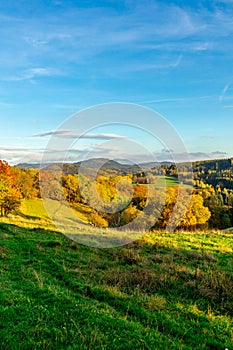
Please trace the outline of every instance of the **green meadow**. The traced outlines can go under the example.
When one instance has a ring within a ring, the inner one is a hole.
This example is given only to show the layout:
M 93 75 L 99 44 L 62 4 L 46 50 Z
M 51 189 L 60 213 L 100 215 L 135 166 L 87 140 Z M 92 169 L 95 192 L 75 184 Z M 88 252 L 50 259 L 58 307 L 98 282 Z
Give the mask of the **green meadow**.
M 233 335 L 233 245 L 232 234 L 224 232 L 189 232 L 169 233 L 159 232 L 146 234 L 140 239 L 126 246 L 109 249 L 92 248 L 76 243 L 60 233 L 54 230 L 40 200 L 23 202 L 20 213 L 3 220 L 0 224 L 0 263 L 1 267 L 0 292 L 0 349 L 123 349 L 232 349 Z
M 158 176 L 157 184 L 156 182 L 157 187 L 173 187 L 178 185 L 179 183 L 177 178 L 169 176 Z

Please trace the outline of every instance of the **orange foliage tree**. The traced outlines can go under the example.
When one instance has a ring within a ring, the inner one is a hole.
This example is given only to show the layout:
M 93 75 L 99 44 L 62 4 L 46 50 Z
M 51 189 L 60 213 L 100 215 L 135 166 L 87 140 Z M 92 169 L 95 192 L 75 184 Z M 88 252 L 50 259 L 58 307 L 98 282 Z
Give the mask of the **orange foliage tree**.
M 0 160 L 0 215 L 2 216 L 6 216 L 12 211 L 17 210 L 20 205 L 20 201 L 21 195 L 15 183 L 15 178 L 11 172 L 11 168 L 10 166 L 6 161 Z

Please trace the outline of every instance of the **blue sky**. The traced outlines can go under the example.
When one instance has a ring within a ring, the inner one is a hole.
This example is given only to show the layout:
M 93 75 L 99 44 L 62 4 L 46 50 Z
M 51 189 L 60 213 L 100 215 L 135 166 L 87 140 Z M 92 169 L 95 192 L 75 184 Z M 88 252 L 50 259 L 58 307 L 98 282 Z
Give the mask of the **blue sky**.
M 35 0 L 8 1 L 1 0 L 0 15 L 0 114 L 1 118 L 0 139 L 0 158 L 8 160 L 12 164 L 24 161 L 40 161 L 42 155 L 50 136 L 69 117 L 80 110 L 98 104 L 116 102 L 136 103 L 156 111 L 170 122 L 180 135 L 190 154 L 191 159 L 203 159 L 229 157 L 233 157 L 233 4 L 232 0 L 214 1 L 165 1 L 111 0 L 107 1 Z M 113 140 L 125 138 L 140 138 L 136 131 L 122 127 L 108 126 L 105 130 L 102 128 L 91 131 L 92 137 L 80 140 L 77 149 L 106 148 L 101 142 L 106 142 L 106 134 L 112 134 Z M 151 150 L 160 160 L 167 154 L 163 150 L 163 145 L 153 145 Z M 76 152 L 73 161 L 80 160 L 82 152 Z M 118 158 L 121 152 L 119 148 L 110 156 Z M 141 134 L 141 141 L 147 138 Z

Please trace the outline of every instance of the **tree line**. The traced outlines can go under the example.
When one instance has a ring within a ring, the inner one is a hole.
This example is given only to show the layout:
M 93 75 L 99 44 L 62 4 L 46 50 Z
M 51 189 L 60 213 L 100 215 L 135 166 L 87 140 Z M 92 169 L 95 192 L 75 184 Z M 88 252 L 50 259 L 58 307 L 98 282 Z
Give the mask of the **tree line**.
M 21 199 L 26 198 L 39 198 L 39 179 L 38 172 L 33 170 L 19 169 L 20 168 L 10 166 L 6 161 L 0 159 L 0 216 L 7 216 L 10 212 L 15 211 L 19 208 L 21 203 Z
M 145 220 L 151 222 L 151 229 L 165 229 L 176 205 L 178 193 L 178 186 L 160 188 L 156 186 L 159 176 L 155 174 L 133 174 L 108 176 L 104 175 L 98 176 L 94 184 L 88 176 L 75 174 L 63 174 L 61 178 L 56 171 L 42 170 L 43 176 L 39 182 L 39 171 L 34 169 L 22 169 L 15 166 L 11 166 L 5 161 L 0 160 L 0 216 L 6 216 L 11 212 L 19 210 L 22 199 L 40 198 L 42 189 L 44 197 L 54 200 L 66 200 L 77 210 L 80 203 L 92 209 L 89 216 L 90 224 L 99 227 L 117 227 L 132 222 L 141 214 L 141 224 Z M 200 178 L 193 181 L 193 190 L 191 200 L 185 214 L 179 222 L 177 228 L 193 230 L 203 228 L 222 229 L 233 226 L 233 193 L 230 189 L 218 187 L 206 183 Z M 153 215 L 147 216 L 142 215 L 147 205 L 153 206 L 150 211 Z M 185 198 L 188 194 L 188 187 L 183 186 L 181 194 Z M 148 185 L 154 201 L 148 204 Z M 176 210 L 177 220 L 179 219 L 179 212 L 183 210 L 181 202 Z M 176 176 L 174 167 L 169 169 L 169 176 Z M 108 209 L 114 205 L 116 209 L 112 213 Z M 103 204 L 101 208 L 98 208 L 100 197 Z M 155 215 L 158 220 L 153 220 Z M 168 169 L 164 169 L 167 175 Z M 82 183 L 82 187 L 80 191 L 80 183 Z

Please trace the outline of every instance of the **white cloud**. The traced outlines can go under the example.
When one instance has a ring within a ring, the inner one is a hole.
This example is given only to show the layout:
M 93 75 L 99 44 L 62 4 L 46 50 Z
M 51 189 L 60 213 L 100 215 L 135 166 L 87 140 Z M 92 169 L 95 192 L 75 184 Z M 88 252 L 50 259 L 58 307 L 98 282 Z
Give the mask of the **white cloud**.
M 206 95 L 208 96 L 203 96 L 185 97 L 179 97 L 161 98 L 149 100 L 140 101 L 137 103 L 142 104 L 151 104 L 164 103 L 166 104 L 172 102 L 174 107 L 174 102 L 180 103 L 184 103 L 188 102 L 205 100 L 214 99 L 216 98 L 216 96 Z
M 102 140 L 119 139 L 126 139 L 126 137 L 121 135 L 115 134 L 104 133 L 100 134 L 78 134 L 76 133 L 72 130 L 50 130 L 52 131 L 48 131 L 40 133 L 33 135 L 33 137 L 40 137 L 53 136 L 63 138 L 78 139 L 82 138 L 83 139 L 94 139 L 98 140 L 98 139 Z
M 225 152 L 220 151 L 216 151 L 214 152 L 200 152 L 180 153 L 173 153 L 171 154 L 166 157 L 164 153 L 157 153 L 155 154 L 156 158 L 160 161 L 170 161 L 183 162 L 203 160 L 209 160 L 219 158 L 225 158 L 229 155 Z
M 57 75 L 57 71 L 51 68 L 35 67 L 37 68 L 26 69 L 28 70 L 23 71 L 21 75 L 15 76 L 10 76 L 3 79 L 3 80 L 8 81 L 17 81 L 30 80 L 39 77 L 46 77 L 54 75 Z
M 170 69 L 178 67 L 180 64 L 183 56 L 181 55 L 177 56 L 179 57 L 173 59 L 173 60 L 166 58 L 165 57 L 162 63 L 161 61 L 161 57 L 158 62 L 142 63 L 132 63 L 126 64 L 120 68 L 118 68 L 118 71 L 125 72 L 141 71 L 154 70 L 159 70 Z
M 232 81 L 231 81 L 227 83 L 226 83 L 219 97 L 219 101 L 222 102 L 225 98 L 227 96 L 225 96 L 232 83 Z
M 106 143 L 99 145 L 92 145 L 88 144 L 81 147 L 75 147 L 68 149 L 52 149 L 34 148 L 21 145 L 13 147 L 15 146 L 0 145 L 0 159 L 6 159 L 10 164 L 27 163 L 40 163 L 41 161 L 50 162 L 76 162 L 91 158 L 98 158 L 121 159 L 121 161 L 126 160 L 136 163 L 154 162 L 156 161 L 161 162 L 165 161 L 176 162 L 180 162 L 202 160 L 206 160 L 230 157 L 225 151 L 203 152 L 178 153 L 171 150 L 163 149 L 159 152 L 155 152 L 152 154 L 136 151 L 132 148 L 126 150 L 124 146 L 118 145 L 110 145 Z

